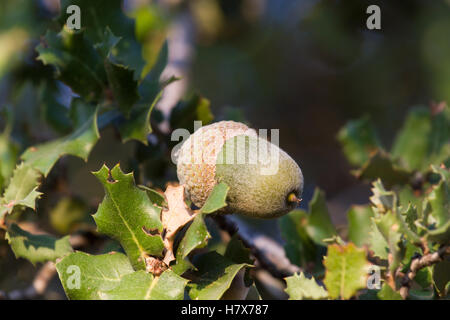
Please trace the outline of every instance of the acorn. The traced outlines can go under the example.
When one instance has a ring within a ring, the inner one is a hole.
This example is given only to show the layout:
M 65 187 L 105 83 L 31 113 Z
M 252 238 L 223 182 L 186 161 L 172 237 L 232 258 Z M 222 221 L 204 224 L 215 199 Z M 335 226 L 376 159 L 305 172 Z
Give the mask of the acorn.
M 224 181 L 230 188 L 227 195 L 227 206 L 223 212 L 228 213 L 238 213 L 246 216 L 260 218 L 275 218 L 283 215 L 294 209 L 300 200 L 303 189 L 303 176 L 300 168 L 294 160 L 285 152 L 275 145 L 257 135 L 256 131 L 239 122 L 229 121 L 220 121 L 200 128 L 184 142 L 176 155 L 178 180 L 185 188 L 187 197 L 198 207 L 202 207 L 216 184 Z

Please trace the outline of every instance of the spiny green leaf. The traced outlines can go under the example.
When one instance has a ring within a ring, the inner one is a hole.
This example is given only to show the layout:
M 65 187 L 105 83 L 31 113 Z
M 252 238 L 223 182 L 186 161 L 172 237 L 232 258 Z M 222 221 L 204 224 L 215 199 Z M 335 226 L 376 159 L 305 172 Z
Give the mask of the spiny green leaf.
M 163 194 L 160 193 L 155 190 L 142 185 L 137 186 L 146 192 L 148 197 L 149 197 L 153 204 L 154 204 L 160 207 L 167 207 L 167 203 L 165 198 Z
M 397 208 L 397 197 L 394 191 L 388 191 L 384 188 L 383 184 L 380 178 L 372 183 L 372 187 L 371 190 L 373 194 L 370 198 L 371 202 L 375 205 L 376 212 L 383 213 L 389 210 L 393 210 Z
M 251 253 L 250 249 L 246 248 L 242 242 L 239 238 L 237 234 L 235 234 L 231 239 L 227 245 L 224 257 L 235 263 L 246 263 L 250 265 L 253 264 L 253 260 L 250 257 L 250 253 Z
M 420 210 L 422 205 L 423 199 L 420 197 L 416 196 L 414 191 L 411 186 L 407 185 L 404 185 L 397 193 L 398 197 L 399 205 L 403 210 L 407 208 L 411 205 L 411 207 Z M 421 211 L 417 212 L 419 214 L 420 212 Z M 418 218 L 414 219 L 415 220 Z
M 432 167 L 432 170 L 436 173 L 440 175 L 440 180 L 438 184 L 433 186 L 432 190 L 427 198 L 429 206 L 427 208 L 426 213 L 429 213 L 434 221 L 432 228 L 427 230 L 427 239 L 441 243 L 447 243 L 450 239 L 450 190 L 448 177 L 450 170 L 443 168 Z M 428 217 L 424 217 L 425 221 Z
M 192 267 L 191 263 L 187 259 L 187 257 L 194 249 L 206 247 L 207 243 L 211 236 L 210 235 L 205 224 L 203 215 L 200 213 L 196 215 L 196 216 L 191 224 L 187 230 L 178 247 L 176 254 L 176 264 L 172 268 L 173 271 L 180 275 Z
M 392 150 L 392 156 L 401 158 L 404 161 L 407 168 L 412 169 L 421 169 L 424 160 L 428 151 L 428 141 L 431 130 L 431 123 L 430 114 L 428 110 L 424 108 L 417 108 L 409 113 L 402 129 L 395 140 Z
M 137 81 L 133 80 L 134 73 L 131 69 L 121 64 L 115 63 L 107 59 L 105 62 L 105 68 L 108 80 L 112 93 L 118 104 L 119 109 L 123 112 L 125 116 L 128 116 L 133 106 L 139 99 L 138 90 L 137 91 L 138 86 Z
M 60 239 L 47 235 L 35 235 L 23 230 L 17 224 L 11 224 L 8 228 L 5 239 L 7 239 L 17 259 L 18 257 L 27 259 L 32 263 L 54 261 L 73 251 L 69 241 L 69 236 Z
M 21 157 L 23 158 L 26 164 L 40 171 L 45 176 L 47 176 L 53 166 L 59 158 L 65 155 L 71 155 L 79 157 L 86 161 L 92 149 L 100 137 L 99 134 L 97 124 L 97 112 L 95 111 L 90 118 L 71 134 L 67 136 L 35 146 L 28 148 Z
M 197 275 L 199 280 L 190 284 L 191 288 L 189 292 L 191 299 L 196 300 L 219 300 L 229 287 L 230 287 L 231 283 L 239 271 L 249 265 L 245 263 L 235 264 L 224 257 L 213 251 L 205 254 L 198 258 L 195 265 L 198 269 Z
M 57 271 L 65 292 L 68 298 L 74 300 L 97 300 L 101 299 L 101 292 L 106 292 L 113 289 L 120 284 L 121 279 L 125 276 L 134 272 L 132 265 L 126 255 L 117 252 L 100 255 L 91 255 L 81 252 L 76 252 L 66 256 L 56 264 Z
M 373 252 L 375 254 L 373 255 L 385 260 L 388 258 L 389 250 L 389 246 L 387 242 L 383 236 L 380 232 L 374 220 L 372 218 L 371 228 L 369 234 L 369 247 Z
M 105 60 L 111 57 L 113 53 L 113 50 L 117 45 L 120 42 L 121 38 L 114 35 L 109 26 L 108 26 L 104 29 L 103 34 L 99 40 L 94 46 L 97 51 L 104 60 Z
M 215 185 L 208 198 L 203 206 L 200 210 L 201 213 L 206 214 L 212 213 L 217 211 L 226 206 L 226 198 L 229 187 L 226 183 L 222 182 L 218 183 L 220 184 Z
M 108 27 L 114 35 L 121 38 L 121 41 L 115 46 L 113 54 L 115 59 L 122 62 L 135 71 L 135 79 L 139 79 L 145 62 L 142 56 L 142 48 L 135 36 L 135 21 L 127 16 L 122 9 L 123 0 L 98 0 L 94 1 L 86 0 L 61 0 L 61 14 L 59 18 L 60 25 L 64 25 L 68 17 L 66 10 L 69 5 L 76 5 L 80 7 L 81 13 L 81 22 L 87 38 L 94 43 L 100 43 L 105 41 L 105 31 Z
M 162 225 L 160 218 L 161 209 L 153 205 L 145 192 L 136 186 L 134 180 L 132 173 L 124 174 L 117 164 L 111 171 L 104 165 L 101 169 L 94 174 L 104 186 L 106 194 L 96 213 L 93 217 L 98 227 L 98 231 L 107 235 L 119 241 L 136 269 L 145 269 L 145 258 L 150 255 L 155 256 L 161 256 L 164 245 L 161 237 Z
M 104 38 L 103 42 L 97 44 L 96 47 L 104 59 L 104 65 L 109 86 L 116 101 L 119 109 L 126 116 L 128 116 L 131 109 L 135 103 L 139 100 L 138 87 L 138 81 L 134 79 L 134 70 L 114 60 L 116 60 L 113 56 L 113 50 L 120 41 L 120 38 L 115 36 L 112 32 L 109 27 L 107 27 L 104 34 Z
M 328 246 L 328 253 L 324 260 L 324 264 L 326 268 L 326 273 L 324 281 L 330 297 L 334 299 L 338 298 L 347 299 L 351 298 L 360 289 L 365 288 L 367 284 L 368 270 L 370 265 L 366 259 L 366 254 L 365 250 L 357 248 L 353 243 L 342 246 L 335 244 Z
M 392 155 L 402 161 L 407 169 L 414 170 L 426 170 L 431 163 L 440 163 L 446 159 L 450 153 L 450 108 L 446 105 L 436 113 L 431 112 L 429 108 L 419 107 L 414 109 L 409 113 L 402 129 L 396 138 L 392 150 Z
M 373 210 L 368 206 L 352 206 L 352 208 L 348 211 L 347 215 L 349 224 L 348 229 L 348 239 L 360 247 L 370 243 L 371 218 L 374 216 Z
M 372 155 L 367 162 L 363 165 L 361 169 L 355 170 L 354 169 L 353 173 L 358 179 L 367 180 L 371 181 L 380 178 L 386 186 L 391 187 L 395 185 L 400 185 L 407 184 L 410 180 L 412 173 L 402 168 L 391 159 L 390 155 L 383 151 L 379 151 Z
M 399 210 L 396 211 L 397 219 L 400 228 L 400 232 L 404 234 L 409 241 L 416 244 L 421 244 L 421 240 L 418 234 L 417 233 L 417 229 L 415 225 L 412 221 L 413 217 L 417 217 L 417 210 L 413 207 L 410 204 L 402 216 Z
M 342 146 L 344 154 L 345 154 L 348 160 L 352 165 L 361 166 L 369 159 L 370 154 L 379 149 L 381 149 L 381 145 L 373 127 L 369 119 L 367 117 L 354 121 L 350 121 L 338 132 L 338 139 Z
M 0 222 L 3 221 L 6 214 L 11 213 L 15 206 L 20 206 L 28 207 L 34 210 L 35 208 L 35 201 L 43 194 L 37 191 L 39 184 L 40 173 L 29 165 L 28 164 L 20 163 L 15 170 L 7 188 L 6 189 L 3 196 L 0 200 Z
M 39 87 L 38 96 L 39 94 L 38 100 L 41 107 L 41 113 L 47 124 L 55 131 L 60 134 L 66 134 L 70 132 L 73 127 L 71 121 L 69 117 L 69 111 L 64 104 L 60 101 L 61 91 L 57 81 L 48 79 L 48 80 L 43 82 Z
M 300 273 L 301 274 L 294 274 L 293 276 L 285 278 L 287 285 L 286 292 L 289 296 L 289 300 L 295 300 L 314 299 L 312 300 L 327 299 L 328 295 L 327 291 L 315 281 L 314 276 L 310 279 L 306 278 L 304 274 Z
M 147 137 L 152 131 L 150 123 L 150 119 L 152 111 L 162 96 L 164 88 L 171 83 L 177 80 L 177 78 L 172 77 L 160 83 L 160 77 L 167 63 L 168 57 L 168 51 L 167 42 L 162 47 L 155 65 L 151 71 L 142 81 L 139 85 L 138 91 L 141 98 L 137 104 L 132 108 L 129 120 L 118 125 L 118 126 L 123 142 L 125 142 L 133 139 L 141 142 L 146 145 L 148 144 Z
M 306 227 L 308 223 L 308 216 L 306 212 L 302 210 L 295 210 L 279 219 L 281 234 L 286 243 L 285 243 L 284 247 L 287 256 L 292 263 L 301 267 L 306 267 L 307 263 L 315 259 L 317 252 L 317 247 L 308 234 L 306 230 Z
M 415 224 L 416 220 L 418 220 L 418 215 L 416 207 L 409 205 L 407 208 L 406 212 L 403 213 L 405 218 L 405 221 L 409 228 L 412 232 L 417 233 L 418 229 L 416 225 Z
M 184 289 L 188 281 L 170 270 L 166 270 L 159 277 L 155 277 L 151 274 L 141 270 L 139 271 L 125 275 L 121 278 L 119 284 L 112 289 L 99 292 L 101 299 L 108 300 L 182 300 L 184 296 Z
M 377 218 L 374 218 L 374 221 L 378 229 L 388 244 L 389 252 L 392 256 L 392 260 L 389 266 L 391 272 L 395 271 L 403 258 L 404 253 L 402 249 L 401 244 L 402 233 L 400 231 L 401 227 L 397 215 L 390 211 L 389 212 Z
M 431 214 L 436 220 L 436 227 L 438 228 L 446 224 L 450 219 L 450 190 L 448 182 L 443 174 L 440 181 L 438 185 L 434 186 L 432 190 L 428 196 L 428 199 L 432 209 Z
M 148 144 L 147 137 L 152 131 L 150 123 L 150 118 L 152 111 L 162 95 L 164 88 L 171 83 L 178 79 L 172 77 L 172 78 L 161 84 L 156 81 L 149 85 L 151 88 L 145 90 L 152 91 L 156 91 L 155 95 L 151 96 L 151 100 L 147 100 L 146 95 L 142 96 L 141 101 L 132 108 L 129 119 L 119 125 L 119 129 L 123 143 L 133 139 L 141 142 L 146 145 Z M 144 81 L 140 86 L 140 91 L 142 91 L 142 86 L 147 86 L 145 78 Z
M 69 86 L 74 92 L 79 94 L 88 101 L 100 99 L 106 86 L 106 76 L 103 65 L 103 61 L 91 42 L 84 36 L 85 31 L 75 31 L 64 28 L 61 32 L 57 34 L 49 30 L 44 38 L 43 42 L 36 49 L 39 54 L 38 59 L 42 61 L 45 65 L 52 65 L 56 68 L 57 74 L 57 78 Z
M 309 209 L 308 224 L 306 225 L 306 229 L 309 235 L 317 244 L 325 245 L 322 239 L 331 238 L 336 235 L 336 230 L 330 218 L 326 204 L 326 200 L 324 192 L 317 188 L 316 189 L 312 199 L 309 205 Z

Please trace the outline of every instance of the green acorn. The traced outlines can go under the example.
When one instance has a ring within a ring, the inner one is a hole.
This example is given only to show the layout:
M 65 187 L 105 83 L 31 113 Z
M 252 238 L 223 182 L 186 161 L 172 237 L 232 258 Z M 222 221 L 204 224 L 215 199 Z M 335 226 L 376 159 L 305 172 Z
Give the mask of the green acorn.
M 301 170 L 294 160 L 286 153 L 275 145 L 258 136 L 254 130 L 241 123 L 230 121 L 222 121 L 200 128 L 184 142 L 177 154 L 177 173 L 180 184 L 184 185 L 187 195 L 196 206 L 202 207 L 215 185 L 220 182 L 224 182 L 230 187 L 227 197 L 226 213 L 237 213 L 251 217 L 264 218 L 275 218 L 287 213 L 295 208 L 298 203 L 303 190 L 303 176 Z

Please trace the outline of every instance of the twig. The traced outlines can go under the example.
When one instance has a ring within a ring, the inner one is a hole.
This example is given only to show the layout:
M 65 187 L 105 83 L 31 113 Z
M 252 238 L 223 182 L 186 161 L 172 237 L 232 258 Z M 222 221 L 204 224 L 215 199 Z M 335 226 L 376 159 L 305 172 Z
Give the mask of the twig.
M 411 285 L 411 281 L 416 277 L 417 272 L 423 268 L 430 266 L 439 262 L 443 260 L 444 256 L 449 255 L 450 253 L 450 246 L 448 245 L 442 247 L 437 251 L 433 253 L 426 254 L 420 257 L 414 258 L 411 263 L 409 269 L 402 277 L 400 281 L 401 285 L 400 294 L 404 300 L 409 296 L 409 290 Z
M 297 272 L 302 272 L 301 268 L 292 264 L 286 259 L 279 259 L 279 254 L 271 254 L 270 246 L 261 247 L 256 245 L 254 239 L 249 235 L 240 231 L 236 223 L 232 221 L 223 214 L 218 214 L 213 216 L 212 216 L 214 220 L 221 229 L 227 232 L 231 236 L 237 234 L 239 238 L 243 243 L 245 247 L 249 248 L 261 267 L 269 272 L 273 277 L 282 279 L 291 275 Z M 276 246 L 276 250 L 281 249 Z

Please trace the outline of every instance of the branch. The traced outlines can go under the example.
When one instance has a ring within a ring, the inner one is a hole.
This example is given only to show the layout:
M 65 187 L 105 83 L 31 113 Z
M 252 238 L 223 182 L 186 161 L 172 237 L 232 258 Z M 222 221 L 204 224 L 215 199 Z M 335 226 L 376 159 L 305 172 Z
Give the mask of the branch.
M 285 256 L 279 254 L 285 251 L 276 243 L 270 238 L 258 236 L 258 245 L 254 239 L 254 235 L 241 231 L 237 224 L 222 214 L 218 214 L 216 215 L 211 215 L 219 227 L 220 228 L 225 231 L 231 236 L 237 234 L 239 238 L 243 243 L 245 247 L 249 248 L 261 267 L 269 272 L 273 277 L 282 279 L 302 270 L 298 266 L 291 264 Z
M 410 265 L 410 269 L 403 276 L 400 281 L 401 285 L 400 294 L 404 300 L 408 297 L 411 284 L 412 280 L 414 279 L 417 274 L 417 272 L 423 268 L 430 266 L 439 262 L 443 260 L 444 256 L 449 255 L 450 253 L 450 245 L 445 245 L 447 246 L 442 246 L 439 250 L 433 253 L 430 253 L 423 256 L 419 257 L 413 259 Z

